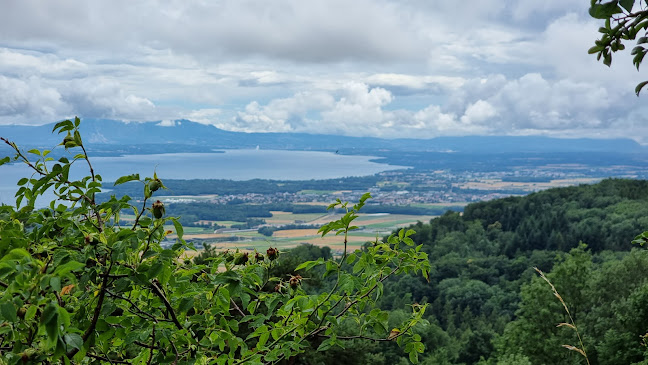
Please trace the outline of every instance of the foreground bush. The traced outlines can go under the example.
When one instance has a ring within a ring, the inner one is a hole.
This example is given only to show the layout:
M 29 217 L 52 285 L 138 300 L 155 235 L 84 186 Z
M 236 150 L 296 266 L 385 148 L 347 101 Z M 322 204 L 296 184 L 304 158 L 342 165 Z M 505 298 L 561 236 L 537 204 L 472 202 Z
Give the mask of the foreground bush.
M 33 174 L 20 180 L 15 206 L 0 205 L 0 363 L 15 364 L 35 363 L 188 364 L 249 364 L 276 363 L 313 348 L 323 351 L 353 339 L 397 342 L 415 363 L 423 349 L 420 336 L 413 333 L 412 327 L 421 321 L 426 306 L 413 305 L 411 315 L 396 328 L 387 328 L 388 313 L 374 306 L 388 277 L 405 273 L 421 273 L 427 277 L 430 267 L 426 254 L 408 237 L 415 232 L 402 230 L 384 242 L 376 242 L 361 251 L 347 253 L 346 238 L 369 193 L 353 206 L 338 201 L 329 208 L 342 208 L 347 212 L 341 219 L 322 226 L 320 232 L 338 234 L 346 242 L 342 257 L 301 263 L 296 269 L 309 271 L 317 267 L 335 282 L 331 291 L 315 294 L 303 291 L 301 276 L 271 277 L 270 272 L 280 252 L 272 247 L 261 253 L 223 252 L 200 264 L 181 259 L 185 251 L 195 248 L 182 239 L 183 229 L 176 218 L 166 216 L 164 204 L 158 200 L 152 203 L 155 192 L 165 187 L 157 175 L 141 180 L 137 174 L 120 177 L 114 185 L 136 180 L 143 183 L 143 202 L 137 207 L 128 196 L 97 203 L 94 196 L 102 190 L 102 177 L 95 173 L 78 130 L 80 120 L 57 123 L 53 131 L 66 134 L 61 145 L 71 155 L 57 160 L 48 157 L 50 150 L 32 150 L 25 152 L 9 140 L 1 139 L 15 150 L 15 156 L 2 159 L 0 163 L 26 163 Z M 81 163 L 88 165 L 89 175 L 79 180 L 70 180 L 70 166 Z M 46 192 L 52 191 L 57 197 L 47 208 L 35 210 L 36 199 Z M 120 225 L 120 212 L 133 211 L 136 218 L 129 226 Z M 353 328 L 355 333 L 340 333 L 341 328 Z M 160 243 L 174 239 L 165 249 Z

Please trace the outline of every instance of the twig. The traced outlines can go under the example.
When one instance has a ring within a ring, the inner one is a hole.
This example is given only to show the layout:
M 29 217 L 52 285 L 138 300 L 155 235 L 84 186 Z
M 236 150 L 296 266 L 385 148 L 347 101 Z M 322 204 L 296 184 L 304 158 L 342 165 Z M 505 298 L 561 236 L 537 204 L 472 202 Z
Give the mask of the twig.
M 241 316 L 245 317 L 245 315 L 244 313 L 238 306 L 232 298 L 230 298 L 230 300 L 234 307 L 238 312 Z

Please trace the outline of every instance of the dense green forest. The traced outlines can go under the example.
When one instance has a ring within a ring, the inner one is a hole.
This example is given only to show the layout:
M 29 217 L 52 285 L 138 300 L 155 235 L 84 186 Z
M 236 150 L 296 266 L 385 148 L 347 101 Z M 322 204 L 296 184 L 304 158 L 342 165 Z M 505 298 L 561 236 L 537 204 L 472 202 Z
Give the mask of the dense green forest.
M 648 350 L 644 344 L 648 327 L 648 281 L 645 274 L 648 264 L 648 251 L 631 245 L 632 238 L 648 226 L 648 181 L 609 179 L 597 184 L 547 190 L 524 197 L 509 198 L 467 205 L 464 214 L 449 212 L 427 224 L 421 223 L 411 227 L 418 232 L 412 237 L 429 256 L 432 266 L 429 282 L 420 277 L 406 276 L 386 281 L 381 306 L 389 311 L 395 323 L 408 305 L 430 303 L 425 315 L 428 323 L 416 327 L 426 347 L 422 364 L 584 364 L 585 360 L 579 353 L 562 348 L 563 344 L 578 346 L 574 330 L 556 325 L 568 321 L 566 313 L 549 286 L 532 268 L 537 267 L 546 272 L 566 302 L 580 331 L 591 364 L 648 364 Z M 394 346 L 372 343 L 365 340 L 355 340 L 344 349 L 331 349 L 325 353 L 307 354 L 294 363 L 379 364 L 408 363 Z M 283 258 L 297 262 L 317 258 L 317 248 L 300 247 Z M 312 290 L 323 290 L 332 283 L 316 280 L 308 283 Z M 285 265 L 287 272 L 295 265 Z

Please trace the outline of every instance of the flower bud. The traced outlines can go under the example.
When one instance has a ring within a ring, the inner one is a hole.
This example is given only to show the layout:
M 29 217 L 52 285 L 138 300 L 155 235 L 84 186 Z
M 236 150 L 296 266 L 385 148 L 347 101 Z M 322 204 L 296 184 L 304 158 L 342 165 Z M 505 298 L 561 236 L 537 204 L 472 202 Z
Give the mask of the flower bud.
M 151 192 L 154 192 L 158 190 L 162 185 L 162 184 L 161 180 L 157 179 L 156 179 L 149 181 L 149 188 Z

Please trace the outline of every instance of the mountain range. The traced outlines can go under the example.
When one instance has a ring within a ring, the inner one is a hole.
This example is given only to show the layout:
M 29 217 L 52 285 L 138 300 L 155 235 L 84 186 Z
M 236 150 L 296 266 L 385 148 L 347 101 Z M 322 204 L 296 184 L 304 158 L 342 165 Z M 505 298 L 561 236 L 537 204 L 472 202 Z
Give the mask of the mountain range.
M 182 152 L 206 152 L 219 149 L 248 148 L 277 149 L 335 151 L 346 154 L 365 153 L 372 151 L 437 152 L 451 152 L 472 154 L 586 152 L 641 153 L 647 151 L 645 147 L 630 139 L 597 139 L 581 138 L 575 139 L 534 136 L 482 136 L 440 137 L 429 139 L 385 139 L 369 137 L 356 137 L 320 134 L 292 133 L 247 133 L 226 131 L 215 127 L 186 120 L 178 120 L 173 123 L 147 122 L 126 122 L 104 119 L 84 119 L 80 127 L 85 143 L 89 150 L 102 154 Z M 59 143 L 63 136 L 52 134 L 54 123 L 37 126 L 11 125 L 0 125 L 0 135 L 26 148 L 50 148 Z M 8 153 L 8 146 L 3 145 L 0 150 L 4 155 Z

